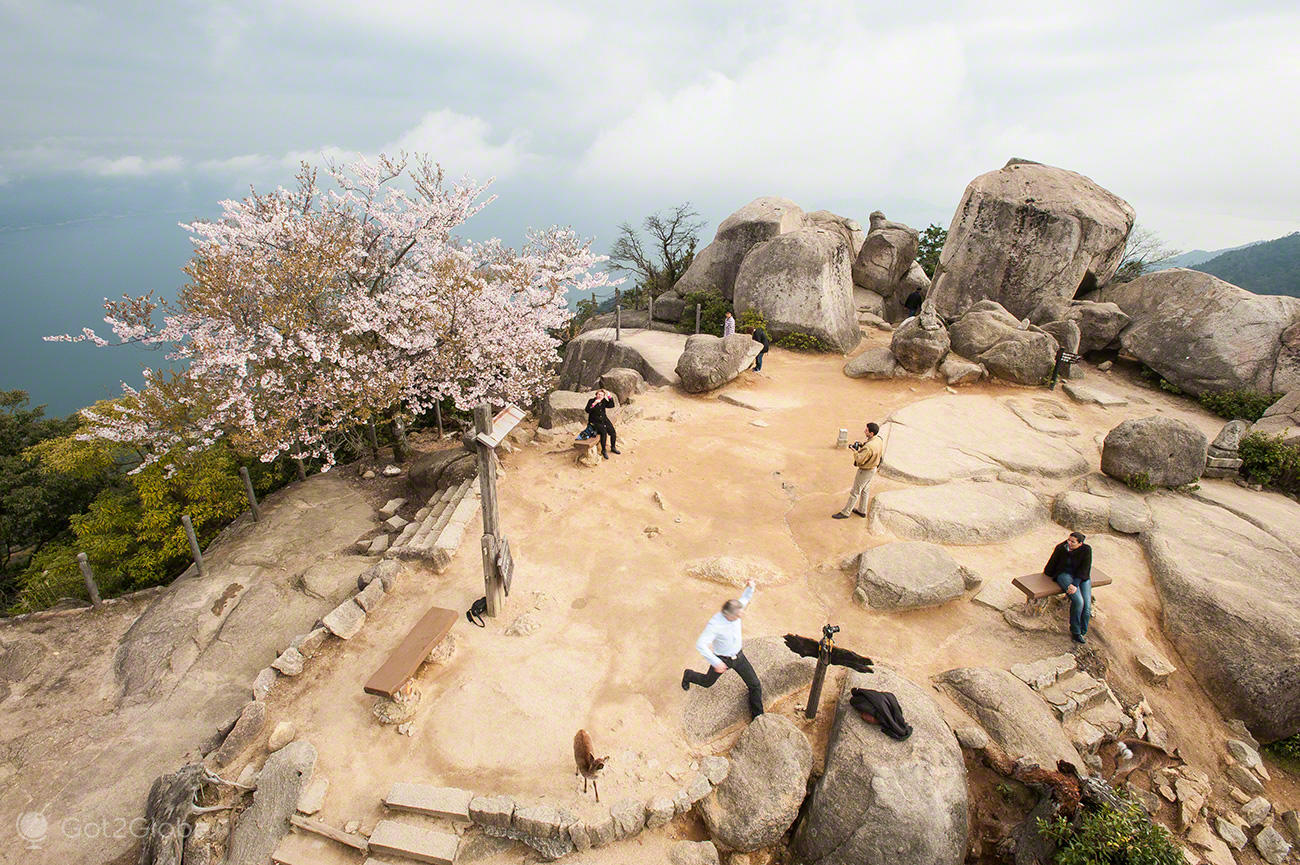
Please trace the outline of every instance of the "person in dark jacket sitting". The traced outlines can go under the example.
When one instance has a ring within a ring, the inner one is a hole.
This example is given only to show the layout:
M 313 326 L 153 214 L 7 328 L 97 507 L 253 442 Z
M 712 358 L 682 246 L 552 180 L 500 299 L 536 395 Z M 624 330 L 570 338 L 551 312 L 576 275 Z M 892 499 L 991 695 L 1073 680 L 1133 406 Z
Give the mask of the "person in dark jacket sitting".
M 1072 639 L 1078 643 L 1085 643 L 1091 611 L 1091 575 L 1092 553 L 1091 547 L 1085 543 L 1085 535 L 1079 532 L 1071 532 L 1065 541 L 1055 547 L 1043 572 L 1056 581 L 1066 594 L 1070 603 L 1069 622 Z
M 609 459 L 606 449 L 607 435 L 610 450 L 617 454 L 621 454 L 616 445 L 616 431 L 605 410 L 616 407 L 616 401 L 605 391 L 601 389 L 585 404 L 590 426 L 599 432 L 602 457 Z

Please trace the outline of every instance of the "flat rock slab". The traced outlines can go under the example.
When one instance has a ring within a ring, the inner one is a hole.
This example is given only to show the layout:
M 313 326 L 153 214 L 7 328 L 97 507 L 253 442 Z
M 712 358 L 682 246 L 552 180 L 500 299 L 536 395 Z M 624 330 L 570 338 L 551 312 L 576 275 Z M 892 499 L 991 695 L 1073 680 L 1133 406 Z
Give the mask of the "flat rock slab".
M 1184 665 L 1226 713 L 1242 719 L 1261 742 L 1288 737 L 1300 731 L 1300 630 L 1296 626 L 1294 599 L 1300 595 L 1300 557 L 1282 540 L 1220 506 L 1186 496 L 1163 494 L 1147 498 L 1155 525 L 1140 536 L 1162 604 L 1164 629 L 1184 660 Z
M 909 541 L 885 544 L 865 551 L 859 556 L 855 600 L 876 609 L 907 609 L 937 605 L 961 596 L 966 590 L 979 584 L 980 580 L 973 572 L 957 563 L 943 548 L 931 543 Z
M 1088 472 L 1088 461 L 1065 439 L 1072 426 L 1067 419 L 1054 416 L 1065 412 L 1049 400 L 1011 398 L 1021 414 L 1009 408 L 1008 400 L 978 395 L 944 395 L 916 402 L 893 413 L 885 429 L 886 451 L 881 471 L 885 476 L 919 484 L 936 484 L 981 475 L 994 475 L 1003 470 L 1048 477 L 1068 477 Z M 1022 415 L 1032 418 L 1034 423 L 1050 431 L 1034 428 Z
M 1300 556 L 1300 503 L 1278 493 L 1247 489 L 1231 481 L 1209 480 L 1202 479 L 1198 488 L 1191 493 L 1193 497 L 1218 506 L 1241 518 L 1285 543 Z
M 1047 509 L 1032 492 L 1022 487 L 994 481 L 976 481 L 968 480 L 927 487 L 883 492 L 872 498 L 869 508 L 869 524 L 873 533 L 890 532 L 901 538 L 950 545 L 970 545 L 1001 542 L 1022 535 L 1047 521 Z
M 1115 407 L 1128 405 L 1127 399 L 1085 384 L 1067 381 L 1062 386 L 1066 394 L 1079 403 L 1094 404 L 1104 407 Z
M 950 670 L 940 675 L 937 680 L 945 685 L 961 705 L 976 718 L 988 734 L 1013 760 L 1028 757 L 1041 767 L 1054 768 L 1058 760 L 1067 760 L 1077 767 L 1083 765 L 1080 755 L 1068 738 L 1048 705 L 1025 683 L 1008 671 L 985 667 L 968 667 Z
M 688 737 L 695 742 L 712 740 L 733 726 L 749 719 L 746 687 L 736 672 L 728 670 L 708 689 L 692 686 L 686 697 L 682 721 Z M 815 668 L 815 659 L 798 657 L 791 652 L 777 636 L 745 641 L 744 651 L 760 680 L 765 701 L 768 705 L 809 685 Z M 704 669 L 705 659 L 697 657 L 694 666 L 698 670 Z
M 370 850 L 376 853 L 389 854 L 437 865 L 450 865 L 454 863 L 460 839 L 453 834 L 389 820 L 383 820 L 376 826 L 369 839 Z
M 394 782 L 384 800 L 385 805 L 390 808 L 466 822 L 470 821 L 469 805 L 473 796 L 472 792 L 456 788 L 401 782 Z

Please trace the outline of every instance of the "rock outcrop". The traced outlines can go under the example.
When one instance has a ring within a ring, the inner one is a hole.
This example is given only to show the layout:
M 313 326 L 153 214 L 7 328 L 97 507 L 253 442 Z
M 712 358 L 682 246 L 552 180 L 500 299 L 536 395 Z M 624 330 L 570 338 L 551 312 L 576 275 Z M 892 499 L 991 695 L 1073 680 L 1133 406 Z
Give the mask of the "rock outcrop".
M 1150 485 L 1165 487 L 1176 487 L 1192 483 L 1200 477 L 1206 466 L 1208 439 L 1198 429 L 1179 419 L 1159 416 L 1129 419 L 1114 427 L 1105 437 L 1100 466 L 1104 473 L 1124 483 L 1143 476 Z
M 685 334 L 655 330 L 624 330 L 619 340 L 612 328 L 603 328 L 581 334 L 566 344 L 564 358 L 559 370 L 557 388 L 563 390 L 594 390 L 605 373 L 616 368 L 629 368 L 639 373 L 647 384 L 652 386 L 675 385 L 678 381 L 673 369 L 685 342 Z
M 1250 433 L 1259 433 L 1270 436 L 1281 436 L 1285 444 L 1300 445 L 1300 388 L 1296 388 L 1284 396 L 1267 409 L 1261 418 L 1250 427 Z
M 949 670 L 937 678 L 969 713 L 974 716 L 996 743 L 1013 759 L 1027 757 L 1040 767 L 1055 769 L 1058 760 L 1065 760 L 1078 767 L 1083 767 L 1082 758 L 1045 702 L 1025 683 L 1008 671 L 989 667 L 969 667 Z
M 1076 172 L 1014 158 L 1001 169 L 981 175 L 969 184 L 953 219 L 936 271 L 930 295 L 942 315 L 952 320 L 981 299 L 995 299 L 1017 317 L 1027 316 L 1043 299 L 1054 297 L 1068 300 L 1106 284 L 1118 268 L 1135 213 L 1128 203 Z
M 1174 268 L 1146 274 L 1130 282 L 1104 288 L 1101 299 L 1117 304 L 1132 320 L 1119 336 L 1122 347 L 1173 384 L 1193 394 L 1241 388 L 1265 393 L 1288 393 L 1300 384 L 1300 298 L 1254 294 L 1201 271 Z
M 812 749 L 804 733 L 783 715 L 767 713 L 754 720 L 741 735 L 730 755 L 730 770 L 726 777 L 698 806 L 711 837 L 725 847 L 742 852 L 757 850 L 777 843 L 793 823 L 806 794 L 806 785 L 812 766 Z
M 947 330 L 937 316 L 921 314 L 908 320 L 895 331 L 891 340 L 890 348 L 899 366 L 908 371 L 917 374 L 926 374 L 932 372 L 947 354 L 950 347 L 950 338 Z
M 734 334 L 725 338 L 704 334 L 694 334 L 687 339 L 685 349 L 678 360 L 675 371 L 683 389 L 690 393 L 701 393 L 718 388 L 732 380 L 751 364 L 761 347 L 747 334 Z
M 904 224 L 887 220 L 882 212 L 876 211 L 870 215 L 870 227 L 863 244 L 854 261 L 852 271 L 854 284 L 878 293 L 883 297 L 890 296 L 907 274 L 918 253 L 919 231 Z
M 737 210 L 721 223 L 712 242 L 699 251 L 686 271 L 673 288 L 679 298 L 693 292 L 713 292 L 732 300 L 735 281 L 743 260 L 754 246 L 804 226 L 804 214 L 801 208 L 790 200 L 778 197 L 761 197 Z
M 837 351 L 846 352 L 856 346 L 861 337 L 853 304 L 849 249 L 840 236 L 824 229 L 802 228 L 755 246 L 745 257 L 736 276 L 734 286 L 734 308 L 738 317 L 753 309 L 767 321 L 769 333 L 775 340 L 794 332 L 814 336 Z
M 1058 346 L 1056 339 L 1039 327 L 1019 320 L 994 300 L 980 300 L 949 326 L 952 351 L 963 358 L 980 362 L 992 376 L 1020 384 L 1037 385 L 1051 375 Z
M 816 786 L 794 841 L 795 852 L 806 865 L 896 865 L 915 862 L 930 865 L 960 865 L 967 851 L 967 800 L 966 772 L 959 745 L 931 694 L 891 670 L 877 666 L 875 674 L 849 673 L 828 743 L 824 773 Z M 895 741 L 864 721 L 849 703 L 851 689 L 857 687 L 895 693 L 914 732 L 907 740 Z
M 966 591 L 979 585 L 980 579 L 973 571 L 957 563 L 942 547 L 927 542 L 894 542 L 871 548 L 859 555 L 854 599 L 875 609 L 908 609 L 938 605 L 959 597 Z
M 1266 742 L 1300 733 L 1300 630 L 1296 626 L 1293 599 L 1300 595 L 1300 558 L 1279 534 L 1293 530 L 1295 523 L 1268 531 L 1218 506 L 1188 497 L 1165 494 L 1147 497 L 1155 526 L 1140 535 L 1161 600 L 1164 630 L 1181 654 L 1187 667 L 1226 714 L 1243 719 L 1259 741 Z
M 929 541 L 936 544 L 969 545 L 1000 542 L 1024 534 L 1047 520 L 1047 509 L 1032 492 L 1022 487 L 1000 482 L 967 480 L 927 487 L 886 491 L 872 497 L 869 507 L 869 524 L 873 533 L 888 531 L 904 539 Z
M 641 374 L 633 370 L 625 368 L 613 368 L 600 377 L 600 387 L 612 393 L 619 404 L 625 404 L 631 401 L 633 396 L 646 391 L 646 384 Z
M 822 228 L 837 234 L 843 239 L 848 246 L 852 260 L 856 259 L 864 243 L 867 233 L 856 220 L 838 215 L 826 210 L 820 210 L 805 214 L 804 221 L 804 227 Z
M 289 830 L 288 818 L 294 813 L 303 789 L 310 783 L 316 765 L 317 751 L 308 741 L 298 740 L 273 753 L 259 774 L 252 804 L 239 815 L 232 831 L 226 861 L 232 865 L 261 865 L 269 860 L 279 841 Z
M 586 404 L 594 395 L 596 391 L 584 392 L 577 392 L 562 390 L 556 390 L 547 395 L 542 405 L 539 427 L 543 429 L 549 429 L 571 423 L 587 424 Z M 616 396 L 615 402 L 621 404 Z

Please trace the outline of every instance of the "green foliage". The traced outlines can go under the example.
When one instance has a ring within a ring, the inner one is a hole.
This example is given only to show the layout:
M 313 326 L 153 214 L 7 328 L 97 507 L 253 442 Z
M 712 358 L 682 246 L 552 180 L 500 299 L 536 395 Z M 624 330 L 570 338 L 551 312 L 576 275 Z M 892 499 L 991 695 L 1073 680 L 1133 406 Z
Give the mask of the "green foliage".
M 1155 370 L 1147 366 L 1142 365 L 1139 371 L 1140 377 L 1156 386 L 1161 390 L 1174 395 L 1183 395 L 1184 391 L 1175 384 L 1169 381 L 1162 376 Z
M 1053 840 L 1058 846 L 1053 860 L 1058 865 L 1183 865 L 1184 859 L 1169 832 L 1163 827 L 1152 822 L 1137 804 L 1128 801 L 1121 809 L 1103 806 L 1086 810 L 1073 823 L 1060 816 L 1052 820 L 1038 820 L 1038 827 L 1041 834 Z
M 767 325 L 765 318 L 756 309 L 748 309 L 737 318 L 737 332 L 751 333 L 762 326 L 766 331 Z
M 938 224 L 932 223 L 920 234 L 916 261 L 921 265 L 927 276 L 933 278 L 943 246 L 946 240 L 948 232 Z
M 1285 443 L 1282 435 L 1269 436 L 1261 433 L 1252 433 L 1242 438 L 1238 453 L 1243 462 L 1242 471 L 1254 482 L 1290 493 L 1300 493 L 1300 445 L 1289 445 Z
M 1155 489 L 1147 472 L 1141 471 L 1130 475 L 1125 481 L 1126 485 L 1137 492 L 1144 493 L 1149 492 Z
M 1300 734 L 1264 745 L 1262 750 L 1279 760 L 1291 773 L 1300 774 Z
M 1281 397 L 1281 394 L 1268 394 L 1247 390 L 1224 390 L 1204 393 L 1197 398 L 1201 405 L 1219 416 L 1228 420 L 1243 419 L 1253 422 L 1259 419 L 1268 408 Z
M 801 332 L 790 332 L 776 341 L 776 345 L 791 350 L 812 353 L 832 353 L 837 351 L 833 347 L 827 344 L 819 338 L 813 335 Z
M 701 317 L 700 332 L 721 336 L 723 331 L 723 323 L 726 313 L 731 310 L 731 304 L 719 294 L 701 291 L 690 293 L 682 298 L 685 303 L 679 326 L 680 330 L 687 333 L 694 333 L 696 303 L 701 305 Z
M 1197 270 L 1211 274 L 1254 293 L 1300 297 L 1300 231 L 1280 238 L 1225 252 L 1208 261 L 1192 266 Z

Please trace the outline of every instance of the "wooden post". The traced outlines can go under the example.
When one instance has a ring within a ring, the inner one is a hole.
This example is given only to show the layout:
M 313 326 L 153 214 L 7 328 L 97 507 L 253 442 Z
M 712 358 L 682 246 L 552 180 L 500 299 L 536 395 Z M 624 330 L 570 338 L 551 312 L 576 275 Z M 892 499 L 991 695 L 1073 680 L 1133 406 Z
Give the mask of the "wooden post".
M 655 296 L 651 293 L 648 292 L 648 306 L 650 323 L 654 321 L 654 308 Z
M 260 521 L 261 517 L 260 509 L 249 473 L 246 467 L 240 465 L 239 472 L 242 479 L 253 516 L 254 521 Z
M 439 403 L 435 403 L 435 417 L 440 441 L 444 434 L 442 414 L 439 401 Z
M 184 514 L 181 519 L 190 545 L 193 559 L 196 565 L 197 571 L 201 576 L 206 573 L 201 549 L 189 514 Z
M 616 342 L 621 339 L 621 307 L 620 292 L 616 288 L 615 295 L 615 320 Z
M 301 458 L 295 458 L 294 460 L 297 477 L 299 481 L 305 481 L 307 476 L 305 464 Z
M 87 555 L 83 552 L 79 552 L 76 557 L 92 605 L 98 607 L 101 603 L 101 599 Z
M 695 313 L 695 333 L 699 335 L 701 324 L 701 305 L 697 302 Z
M 504 585 L 497 564 L 497 550 L 500 526 L 496 479 L 496 460 L 493 448 L 481 442 L 475 442 L 478 455 L 483 526 L 482 549 L 487 615 L 493 617 L 504 611 Z M 475 432 L 490 434 L 493 427 L 493 414 L 489 404 L 483 403 L 475 408 L 474 414 Z
M 819 644 L 819 654 L 805 711 L 805 717 L 813 720 L 816 716 L 827 669 L 829 665 L 831 654 L 831 647 L 829 639 L 824 638 Z

